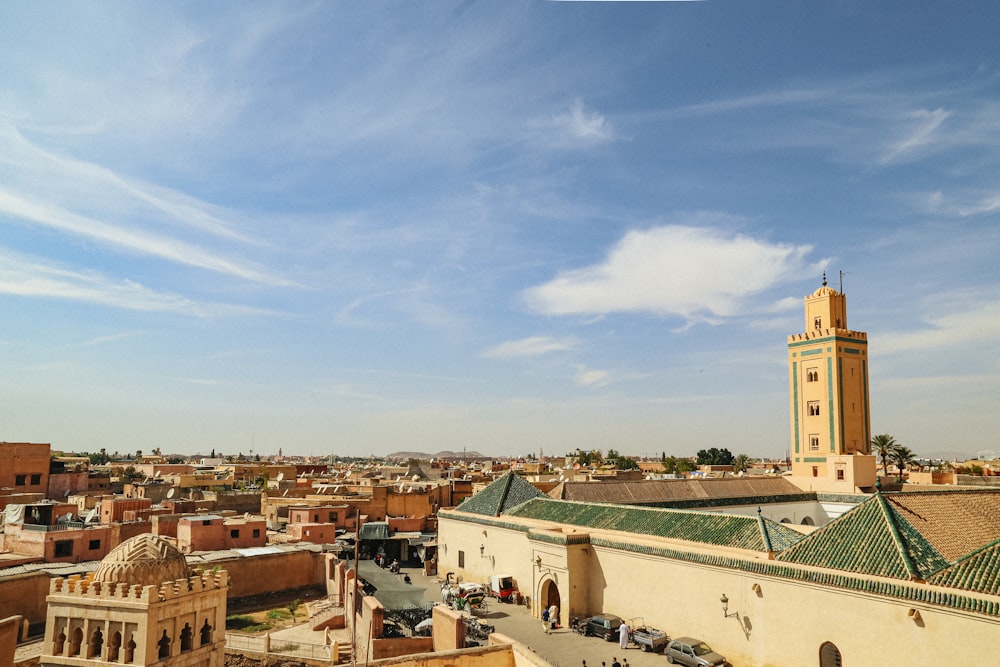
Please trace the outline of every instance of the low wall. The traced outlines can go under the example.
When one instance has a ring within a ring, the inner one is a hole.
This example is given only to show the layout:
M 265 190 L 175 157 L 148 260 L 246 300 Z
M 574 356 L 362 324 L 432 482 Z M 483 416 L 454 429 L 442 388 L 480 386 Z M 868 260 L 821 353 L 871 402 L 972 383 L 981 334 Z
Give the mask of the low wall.
M 372 641 L 371 658 L 375 660 L 411 655 L 417 653 L 426 653 L 433 650 L 433 639 L 429 637 L 405 637 L 402 638 L 376 639 Z
M 32 627 L 31 634 L 36 634 L 45 623 L 47 607 L 46 598 L 49 592 L 50 575 L 43 572 L 34 573 L 0 578 L 0 618 L 15 615 L 22 616 Z
M 217 565 L 229 573 L 230 589 L 227 597 L 231 600 L 285 592 L 288 588 L 301 590 L 315 588 L 321 595 L 326 593 L 325 564 L 323 555 L 305 551 L 296 551 L 212 561 L 211 566 Z

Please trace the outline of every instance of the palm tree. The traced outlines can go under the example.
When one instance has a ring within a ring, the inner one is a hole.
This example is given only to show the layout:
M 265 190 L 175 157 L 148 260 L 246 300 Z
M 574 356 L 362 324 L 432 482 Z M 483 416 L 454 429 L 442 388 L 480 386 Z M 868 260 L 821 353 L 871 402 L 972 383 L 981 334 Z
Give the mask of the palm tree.
M 897 445 L 891 455 L 892 462 L 897 466 L 899 473 L 898 483 L 903 483 L 903 475 L 905 471 L 916 459 L 915 454 L 907 446 Z
M 733 462 L 733 469 L 735 473 L 747 472 L 751 466 L 752 461 L 748 455 L 744 454 L 737 455 Z
M 894 437 L 888 434 L 875 435 L 871 440 L 871 451 L 880 457 L 883 467 L 883 476 L 888 477 L 888 462 L 892 455 L 893 451 L 899 446 Z

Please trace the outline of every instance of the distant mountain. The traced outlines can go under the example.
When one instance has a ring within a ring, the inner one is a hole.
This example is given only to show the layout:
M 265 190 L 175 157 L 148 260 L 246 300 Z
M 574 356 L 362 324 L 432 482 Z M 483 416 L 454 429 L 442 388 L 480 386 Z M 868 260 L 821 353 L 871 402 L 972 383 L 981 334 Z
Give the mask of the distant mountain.
M 466 460 L 490 458 L 474 450 L 468 450 L 461 452 L 456 452 L 447 450 L 443 450 L 436 453 L 431 454 L 424 452 L 410 452 L 404 451 L 387 454 L 385 458 L 388 459 L 406 461 L 412 459 L 416 459 L 426 461 L 432 459 L 459 459 Z

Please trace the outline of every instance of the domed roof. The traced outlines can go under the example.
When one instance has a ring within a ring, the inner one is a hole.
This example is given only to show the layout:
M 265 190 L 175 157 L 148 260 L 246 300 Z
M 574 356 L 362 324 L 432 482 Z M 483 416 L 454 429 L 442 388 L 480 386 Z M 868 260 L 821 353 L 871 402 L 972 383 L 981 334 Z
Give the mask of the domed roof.
M 93 581 L 146 585 L 158 585 L 164 582 L 188 578 L 191 574 L 184 556 L 175 547 L 165 540 L 152 534 L 143 534 L 126 540 L 108 554 L 94 572 Z
M 836 295 L 839 293 L 832 288 L 826 285 L 823 285 L 815 291 L 812 295 L 812 297 L 827 296 Z

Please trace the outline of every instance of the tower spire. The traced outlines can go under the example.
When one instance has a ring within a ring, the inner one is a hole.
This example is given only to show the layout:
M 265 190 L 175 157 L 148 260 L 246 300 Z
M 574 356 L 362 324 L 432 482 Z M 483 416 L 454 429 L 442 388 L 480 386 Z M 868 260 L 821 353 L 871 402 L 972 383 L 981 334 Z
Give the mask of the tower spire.
M 823 270 L 822 286 L 827 286 L 827 278 L 825 270 L 824 272 Z

